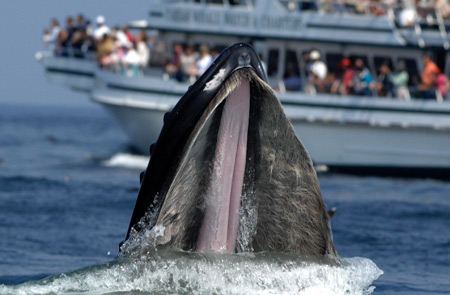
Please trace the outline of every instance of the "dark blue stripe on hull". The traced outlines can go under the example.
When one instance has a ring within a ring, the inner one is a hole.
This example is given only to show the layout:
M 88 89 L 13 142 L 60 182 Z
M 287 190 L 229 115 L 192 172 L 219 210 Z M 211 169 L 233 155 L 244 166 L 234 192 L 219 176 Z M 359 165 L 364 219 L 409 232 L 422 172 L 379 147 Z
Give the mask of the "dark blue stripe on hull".
M 376 167 L 372 166 L 328 166 L 330 172 L 366 176 L 396 177 L 401 178 L 427 178 L 445 180 L 450 180 L 450 168 L 420 167 L 394 167 L 380 166 Z
M 55 68 L 48 67 L 46 70 L 48 72 L 55 73 L 59 73 L 63 74 L 80 76 L 91 77 L 95 77 L 95 73 L 91 72 L 79 71 L 75 70 L 71 70 Z

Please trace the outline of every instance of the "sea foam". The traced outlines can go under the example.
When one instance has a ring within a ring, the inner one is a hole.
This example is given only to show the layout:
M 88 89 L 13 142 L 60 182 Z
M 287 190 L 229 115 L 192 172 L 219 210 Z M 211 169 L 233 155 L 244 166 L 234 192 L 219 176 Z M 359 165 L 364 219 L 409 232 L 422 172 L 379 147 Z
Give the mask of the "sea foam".
M 342 258 L 342 266 L 332 266 L 291 255 L 262 253 L 254 254 L 204 254 L 168 251 L 161 251 L 149 257 L 138 259 L 119 258 L 110 263 L 98 265 L 69 273 L 52 276 L 39 281 L 28 282 L 17 286 L 0 286 L 0 294 L 106 294 L 118 292 L 126 292 L 126 294 L 253 294 L 343 294 L 347 295 L 356 294 L 371 294 L 375 287 L 371 284 L 383 273 L 369 258 Z
M 123 153 L 118 153 L 110 158 L 110 159 L 103 161 L 103 165 L 107 166 L 108 167 L 121 167 L 126 168 L 139 169 L 144 170 L 147 166 L 149 161 L 149 157 L 140 155 L 136 155 Z

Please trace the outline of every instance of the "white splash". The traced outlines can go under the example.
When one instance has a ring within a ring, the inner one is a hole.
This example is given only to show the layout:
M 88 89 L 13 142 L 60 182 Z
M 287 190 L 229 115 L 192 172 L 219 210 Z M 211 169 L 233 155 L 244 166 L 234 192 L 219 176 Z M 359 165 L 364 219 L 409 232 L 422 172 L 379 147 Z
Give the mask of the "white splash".
M 109 159 L 104 161 L 103 162 L 102 164 L 108 167 L 120 167 L 136 169 L 146 169 L 147 165 L 149 161 L 149 157 L 140 155 L 136 155 L 123 153 L 118 153 Z
M 100 265 L 66 274 L 58 275 L 34 282 L 29 282 L 16 286 L 0 286 L 0 295 L 13 294 L 99 294 L 121 292 L 128 294 L 285 294 L 299 294 L 303 295 L 316 294 L 368 295 L 374 291 L 375 287 L 370 285 L 383 273 L 369 258 L 349 258 L 343 259 L 343 267 L 325 265 L 314 262 L 297 259 L 292 256 L 262 253 L 257 254 L 231 255 L 206 254 L 166 251 L 159 251 L 152 257 L 148 257 L 136 260 L 126 259 L 119 260 L 112 263 Z
M 204 90 L 205 91 L 209 91 L 214 89 L 218 87 L 223 81 L 225 77 L 225 73 L 226 69 L 220 69 L 218 73 L 213 77 L 213 79 L 206 83 Z

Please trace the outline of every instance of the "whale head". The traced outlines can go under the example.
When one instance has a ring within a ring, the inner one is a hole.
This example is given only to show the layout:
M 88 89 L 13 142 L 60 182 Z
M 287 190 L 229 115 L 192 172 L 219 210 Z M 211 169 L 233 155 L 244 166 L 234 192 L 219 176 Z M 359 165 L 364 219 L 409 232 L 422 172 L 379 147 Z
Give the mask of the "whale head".
M 141 179 L 141 186 L 125 241 L 120 249 L 124 253 L 143 243 L 157 247 L 169 247 L 190 251 L 245 252 L 268 251 L 294 253 L 316 256 L 338 256 L 333 243 L 329 218 L 323 200 L 317 176 L 308 153 L 296 135 L 275 93 L 266 82 L 264 70 L 256 53 L 249 44 L 239 43 L 224 50 L 205 73 L 192 85 L 171 112 L 166 114 L 160 136 L 151 149 L 151 158 L 147 168 Z

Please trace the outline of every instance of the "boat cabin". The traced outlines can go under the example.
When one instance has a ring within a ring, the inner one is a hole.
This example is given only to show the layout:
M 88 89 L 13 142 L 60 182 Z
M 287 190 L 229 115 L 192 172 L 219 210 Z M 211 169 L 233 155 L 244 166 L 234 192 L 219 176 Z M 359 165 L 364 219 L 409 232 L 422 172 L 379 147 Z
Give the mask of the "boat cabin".
M 450 68 L 446 28 L 422 29 L 418 20 L 409 27 L 400 25 L 399 15 L 407 3 L 398 3 L 389 7 L 381 7 L 382 14 L 378 15 L 371 14 L 371 7 L 358 8 L 349 2 L 342 6 L 340 1 L 325 1 L 313 0 L 303 1 L 283 0 L 265 1 L 243 0 L 182 0 L 176 1 L 159 2 L 151 7 L 148 20 L 131 23 L 133 28 L 151 30 L 156 33 L 150 67 L 162 67 L 169 58 L 174 44 L 193 45 L 198 48 L 203 43 L 220 50 L 236 42 L 244 41 L 252 44 L 260 55 L 265 64 L 270 85 L 280 91 L 286 91 L 285 80 L 291 75 L 297 75 L 304 91 L 310 77 L 308 71 L 308 55 L 315 50 L 327 67 L 326 89 L 309 89 L 309 93 L 328 92 L 333 80 L 342 75 L 342 61 L 347 58 L 353 66 L 357 59 L 361 59 L 375 80 L 380 74 L 381 65 L 387 65 L 393 73 L 400 64 L 405 68 L 409 75 L 408 86 L 413 92 L 421 80 L 420 76 L 424 66 L 422 58 L 423 54 L 430 54 L 443 73 L 449 78 Z

